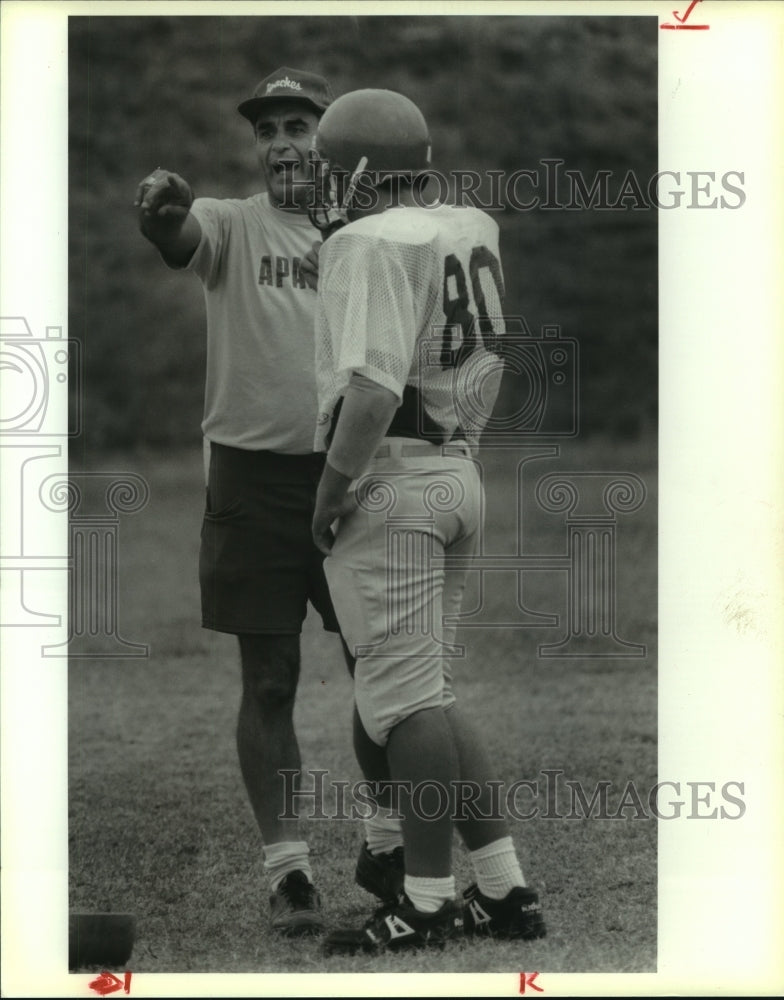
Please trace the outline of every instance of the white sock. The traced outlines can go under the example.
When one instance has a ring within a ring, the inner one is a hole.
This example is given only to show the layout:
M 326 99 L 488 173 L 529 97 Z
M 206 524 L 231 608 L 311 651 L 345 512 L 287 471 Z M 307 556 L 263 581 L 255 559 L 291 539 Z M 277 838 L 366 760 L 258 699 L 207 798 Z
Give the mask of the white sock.
M 436 912 L 446 900 L 455 898 L 455 881 L 454 876 L 439 878 L 404 876 L 404 890 L 411 902 L 417 910 L 430 913 Z
M 309 861 L 309 847 L 306 841 L 282 841 L 264 846 L 264 869 L 269 879 L 271 888 L 274 892 L 284 877 L 295 870 L 302 870 L 309 881 L 313 881 L 311 867 Z
M 511 836 L 507 836 L 469 853 L 476 877 L 479 890 L 486 896 L 492 899 L 503 899 L 512 888 L 526 886 L 525 880 L 516 854 Z
M 403 846 L 403 840 L 400 819 L 386 816 L 381 810 L 377 815 L 371 817 L 364 821 L 365 836 L 371 853 L 378 854 L 392 852 L 395 848 Z

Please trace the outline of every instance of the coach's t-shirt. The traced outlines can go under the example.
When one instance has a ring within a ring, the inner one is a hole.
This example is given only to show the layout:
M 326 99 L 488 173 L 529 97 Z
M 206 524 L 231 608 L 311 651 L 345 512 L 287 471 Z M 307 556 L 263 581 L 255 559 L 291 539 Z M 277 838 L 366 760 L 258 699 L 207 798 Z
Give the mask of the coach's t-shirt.
M 239 448 L 301 454 L 313 451 L 313 430 L 317 410 L 314 365 L 314 316 L 316 293 L 307 287 L 300 270 L 302 259 L 319 235 L 306 215 L 280 210 L 270 204 L 266 192 L 244 200 L 197 198 L 190 209 L 202 227 L 202 239 L 187 267 L 200 277 L 205 295 L 208 339 L 203 434 L 211 441 Z
M 318 304 L 316 311 L 316 359 L 319 411 L 314 448 L 325 451 L 340 400 L 354 371 L 392 391 L 401 402 L 388 433 L 446 443 L 455 435 L 477 444 L 498 395 L 502 368 L 497 352 L 499 339 L 506 331 L 501 305 L 504 293 L 497 223 L 476 208 L 436 205 L 428 207 L 398 207 L 355 221 L 331 236 L 320 251 Z

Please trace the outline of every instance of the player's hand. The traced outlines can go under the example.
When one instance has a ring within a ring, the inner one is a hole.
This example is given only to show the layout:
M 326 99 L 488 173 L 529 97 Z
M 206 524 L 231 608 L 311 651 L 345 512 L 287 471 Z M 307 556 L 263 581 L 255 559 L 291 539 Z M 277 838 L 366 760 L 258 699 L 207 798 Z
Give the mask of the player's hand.
M 323 554 L 328 555 L 331 551 L 335 541 L 335 535 L 334 526 L 336 522 L 354 512 L 358 506 L 354 492 L 346 495 L 341 502 L 329 505 L 317 503 L 312 526 L 313 539 L 316 546 Z
M 189 185 L 180 175 L 157 167 L 138 185 L 134 204 L 144 216 L 164 220 L 168 222 L 182 222 L 187 214 L 194 199 L 193 193 Z
M 312 527 L 313 542 L 323 555 L 329 555 L 334 545 L 335 539 L 335 534 L 332 528 L 335 519 L 328 514 L 321 512 L 314 516 Z
M 354 491 L 349 492 L 352 478 L 337 471 L 327 459 L 323 469 L 316 495 L 314 515 L 312 525 L 313 540 L 317 548 L 327 556 L 331 550 L 335 540 L 335 536 L 333 527 L 337 521 L 353 512 L 358 505 Z
M 318 267 L 319 251 L 323 241 L 316 241 L 302 259 L 300 271 L 308 287 L 317 291 L 318 277 Z

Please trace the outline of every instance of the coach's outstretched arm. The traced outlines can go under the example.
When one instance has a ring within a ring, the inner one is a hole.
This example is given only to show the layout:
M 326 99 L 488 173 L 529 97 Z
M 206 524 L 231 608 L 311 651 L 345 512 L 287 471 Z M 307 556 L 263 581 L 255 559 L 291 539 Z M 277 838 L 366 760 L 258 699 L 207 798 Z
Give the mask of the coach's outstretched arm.
M 140 183 L 137 189 L 134 205 L 139 208 L 139 226 L 142 234 L 156 246 L 167 264 L 175 268 L 186 267 L 201 239 L 201 227 L 198 221 L 189 211 L 195 197 L 189 185 L 179 174 L 157 168 Z

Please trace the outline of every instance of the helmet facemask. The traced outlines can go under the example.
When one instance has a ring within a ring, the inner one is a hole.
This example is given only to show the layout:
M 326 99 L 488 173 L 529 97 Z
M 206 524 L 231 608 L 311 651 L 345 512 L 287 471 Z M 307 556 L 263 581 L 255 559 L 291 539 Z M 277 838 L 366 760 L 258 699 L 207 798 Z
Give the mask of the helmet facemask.
M 312 148 L 310 152 L 310 162 L 313 173 L 313 185 L 314 197 L 308 211 L 311 224 L 321 232 L 324 239 L 349 222 L 348 214 L 361 176 L 367 164 L 367 157 L 362 156 L 351 175 L 344 168 L 332 165 L 328 160 L 320 155 L 317 149 Z

